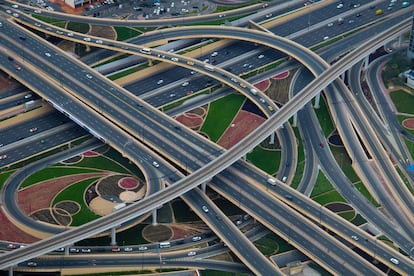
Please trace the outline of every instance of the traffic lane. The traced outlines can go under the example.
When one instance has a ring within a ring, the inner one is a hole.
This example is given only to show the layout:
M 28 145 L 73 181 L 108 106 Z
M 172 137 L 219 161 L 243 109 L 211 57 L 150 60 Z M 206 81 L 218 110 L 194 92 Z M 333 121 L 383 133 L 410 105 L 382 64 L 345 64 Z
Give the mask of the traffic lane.
M 202 214 L 204 219 L 214 228 L 219 230 L 217 234 L 223 238 L 233 250 L 237 251 L 236 255 L 248 262 L 253 267 L 256 272 L 262 273 L 262 275 L 274 275 L 278 270 L 268 259 L 264 257 L 244 235 L 230 220 L 225 218 L 225 215 L 209 202 L 201 196 L 200 191 L 192 190 L 183 195 L 183 200 L 190 202 L 190 206 L 206 206 L 208 209 L 207 213 L 205 210 L 197 211 Z
M 318 227 L 311 227 L 301 221 L 304 218 L 298 219 L 297 215 L 294 215 L 292 210 L 289 210 L 277 201 L 251 186 L 240 188 L 244 181 L 233 177 L 230 182 L 230 175 L 223 174 L 227 181 L 223 182 L 214 178 L 214 189 L 219 190 L 231 196 L 235 200 L 239 201 L 240 206 L 246 207 L 254 213 L 254 217 L 260 221 L 265 221 L 274 228 L 270 230 L 278 229 L 277 233 L 282 232 L 284 236 L 288 241 L 292 241 L 300 245 L 302 249 L 311 253 L 311 255 L 316 256 L 335 271 L 344 275 L 352 272 L 341 262 L 344 260 L 354 267 L 359 267 L 362 263 L 358 260 L 355 264 L 353 259 L 349 257 L 349 253 L 339 249 L 337 244 L 332 242 L 330 236 L 323 235 Z M 260 202 L 252 199 L 261 198 Z M 342 255 L 338 259 L 338 254 Z M 333 251 L 336 257 L 332 255 Z

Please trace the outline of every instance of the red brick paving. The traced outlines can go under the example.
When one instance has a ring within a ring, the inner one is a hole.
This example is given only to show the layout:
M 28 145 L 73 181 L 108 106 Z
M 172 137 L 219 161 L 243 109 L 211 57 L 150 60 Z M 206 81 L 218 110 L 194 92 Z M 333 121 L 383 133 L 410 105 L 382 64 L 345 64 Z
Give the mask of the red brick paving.
M 403 119 L 402 125 L 406 128 L 412 130 L 414 130 L 414 119 L 405 119 L 404 121 Z
M 272 77 L 272 78 L 277 79 L 283 79 L 289 76 L 289 71 L 285 71 L 285 72 L 280 73 Z
M 139 183 L 138 182 L 135 178 L 131 177 L 125 177 L 121 179 L 120 179 L 118 183 L 119 187 L 129 190 L 137 188 Z
M 258 83 L 256 83 L 253 85 L 261 91 L 263 91 L 267 90 L 270 85 L 270 80 L 266 79 L 267 80 L 264 80 Z
M 193 113 L 185 113 L 185 114 L 177 116 L 176 119 L 178 121 L 184 125 L 190 128 L 195 128 L 200 127 L 203 121 L 203 119 L 200 115 Z

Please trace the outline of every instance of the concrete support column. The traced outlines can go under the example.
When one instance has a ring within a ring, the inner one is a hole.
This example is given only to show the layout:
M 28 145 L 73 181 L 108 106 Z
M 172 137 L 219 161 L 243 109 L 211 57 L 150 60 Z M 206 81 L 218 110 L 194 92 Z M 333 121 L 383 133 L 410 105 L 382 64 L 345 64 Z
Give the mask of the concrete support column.
M 11 276 L 13 276 L 13 267 L 9 267 L 8 271 L 8 275 Z
M 69 246 L 66 246 L 64 249 L 64 255 L 69 255 Z
M 202 183 L 201 186 L 202 192 L 205 193 L 206 193 L 206 183 Z
M 270 139 L 269 144 L 274 144 L 275 136 L 275 132 L 272 132 L 271 136 L 270 134 Z
M 293 116 L 293 122 L 292 126 L 295 127 L 297 127 L 297 114 L 296 112 Z
M 148 59 L 148 66 L 153 66 L 153 62 L 152 59 Z
M 369 55 L 367 55 L 364 59 L 364 68 L 368 68 L 369 64 Z
M 153 209 L 155 210 L 152 210 L 152 224 L 153 226 L 157 225 L 157 209 Z
M 113 227 L 111 229 L 111 246 L 113 246 L 117 245 L 116 238 L 116 229 L 117 228 Z
M 343 72 L 341 75 L 341 79 L 345 81 L 346 76 L 346 72 Z
M 398 47 L 400 48 L 403 42 L 404 37 L 402 36 L 404 35 L 400 35 L 398 38 Z
M 314 108 L 316 108 L 316 109 L 320 107 L 320 102 L 321 92 L 319 92 L 315 97 L 315 101 Z

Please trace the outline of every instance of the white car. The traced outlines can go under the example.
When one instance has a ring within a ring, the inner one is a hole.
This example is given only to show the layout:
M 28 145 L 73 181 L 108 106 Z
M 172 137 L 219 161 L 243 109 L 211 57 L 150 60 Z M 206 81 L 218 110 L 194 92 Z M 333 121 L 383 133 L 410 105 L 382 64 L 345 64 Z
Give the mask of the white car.
M 86 74 L 86 76 L 88 79 L 92 79 L 94 77 L 92 75 L 88 74 Z
M 138 249 L 138 250 L 143 251 L 148 249 L 148 247 L 146 246 L 140 246 Z
M 103 41 L 101 40 L 96 40 L 96 43 L 99 44 L 103 44 Z
M 159 162 L 158 164 L 155 160 L 154 162 L 153 160 L 152 165 L 157 168 L 159 167 Z
M 399 264 L 399 260 L 395 258 L 390 258 L 390 260 L 393 264 L 398 265 Z
M 90 42 L 91 40 L 91 38 L 87 37 L 83 38 L 84 41 Z
M 183 86 L 184 87 L 189 85 L 189 83 L 190 82 L 187 81 L 183 82 L 181 86 Z
M 17 18 L 19 17 L 19 14 L 15 13 L 12 14 L 12 15 Z
M 163 83 L 164 81 L 161 79 L 157 81 L 158 86 L 159 85 Z
M 195 256 L 196 254 L 196 252 L 194 251 L 189 252 L 187 255 L 190 256 Z
M 66 36 L 72 37 L 75 35 L 71 32 L 70 32 L 66 34 L 68 35 Z
M 338 9 L 343 8 L 344 4 L 343 6 L 343 3 L 339 3 L 337 6 Z
M 40 14 L 41 14 L 41 10 L 34 10 L 35 13 Z
M 210 210 L 206 207 L 208 206 L 204 206 L 203 204 L 202 209 L 205 213 L 208 213 L 209 211 Z
M 354 235 L 352 235 L 351 238 L 356 241 L 360 240 L 359 239 L 358 236 Z
M 324 38 L 323 36 L 323 40 L 325 40 L 329 39 L 329 36 L 325 36 Z
M 51 57 L 51 54 L 47 52 L 45 52 L 45 56 L 50 57 Z
M 210 55 L 213 57 L 216 57 L 218 54 L 218 52 L 214 52 Z
M 331 22 L 327 24 L 328 27 L 332 27 L 334 24 L 335 23 Z
M 258 56 L 258 59 L 260 59 L 264 58 L 264 55 L 262 54 Z

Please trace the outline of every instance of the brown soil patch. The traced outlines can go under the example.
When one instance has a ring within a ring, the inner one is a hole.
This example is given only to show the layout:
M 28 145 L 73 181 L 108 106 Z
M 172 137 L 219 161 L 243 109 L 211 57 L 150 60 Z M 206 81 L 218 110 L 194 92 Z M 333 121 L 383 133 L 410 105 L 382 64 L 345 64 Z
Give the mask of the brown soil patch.
M 0 75 L 0 92 L 4 90 L 6 90 L 10 88 L 16 86 L 17 88 L 18 84 L 18 83 L 12 79 L 10 78 L 6 75 L 2 73 Z
M 289 99 L 289 95 L 288 94 L 291 81 L 294 74 L 289 74 L 288 76 L 282 79 L 270 79 L 271 84 L 270 85 L 266 92 L 269 97 L 275 101 L 282 104 L 286 103 Z
M 232 123 L 226 130 L 217 142 L 221 146 L 227 149 L 231 147 L 237 143 L 249 134 L 264 122 L 264 118 L 255 114 L 242 110 L 241 110 L 234 119 Z
M 143 237 L 147 240 L 151 242 L 159 242 L 169 240 L 173 237 L 173 232 L 171 228 L 165 225 L 154 225 L 156 226 L 151 225 L 147 225 L 143 230 L 142 233 Z
M 118 203 L 114 203 L 106 200 L 100 197 L 96 197 L 89 203 L 89 207 L 92 211 L 98 215 L 103 216 L 112 213 L 113 209 Z
M 113 27 L 100 25 L 91 25 L 91 28 L 89 32 L 92 36 L 96 36 L 104 38 L 116 40 L 117 35 Z
M 412 130 L 414 130 L 414 119 L 405 119 L 404 121 L 403 119 L 402 125 L 406 128 Z
M 69 213 L 69 214 L 73 215 L 79 212 L 81 208 L 79 204 L 77 202 L 73 201 L 65 200 L 66 201 L 57 202 L 59 203 L 55 204 L 54 208 L 58 209 L 56 210 L 62 209 Z
M 61 190 L 70 185 L 77 182 L 90 178 L 96 177 L 100 177 L 109 173 L 105 172 L 101 172 L 99 173 L 89 173 L 73 175 L 65 176 L 52 179 L 44 181 L 35 185 L 30 186 L 26 188 L 19 190 L 17 196 L 17 203 L 24 213 L 29 214 L 35 211 L 40 209 L 49 208 L 51 203 L 54 198 Z
M 185 113 L 185 114 L 177 116 L 176 119 L 178 121 L 184 125 L 192 129 L 198 129 L 201 125 L 203 121 L 203 117 L 200 116 L 200 115 L 193 113 Z
M 3 209 L 0 209 L 0 240 L 2 240 L 14 242 L 31 244 L 39 240 L 38 238 L 32 236 L 25 232 L 21 230 L 12 223 L 3 212 Z

